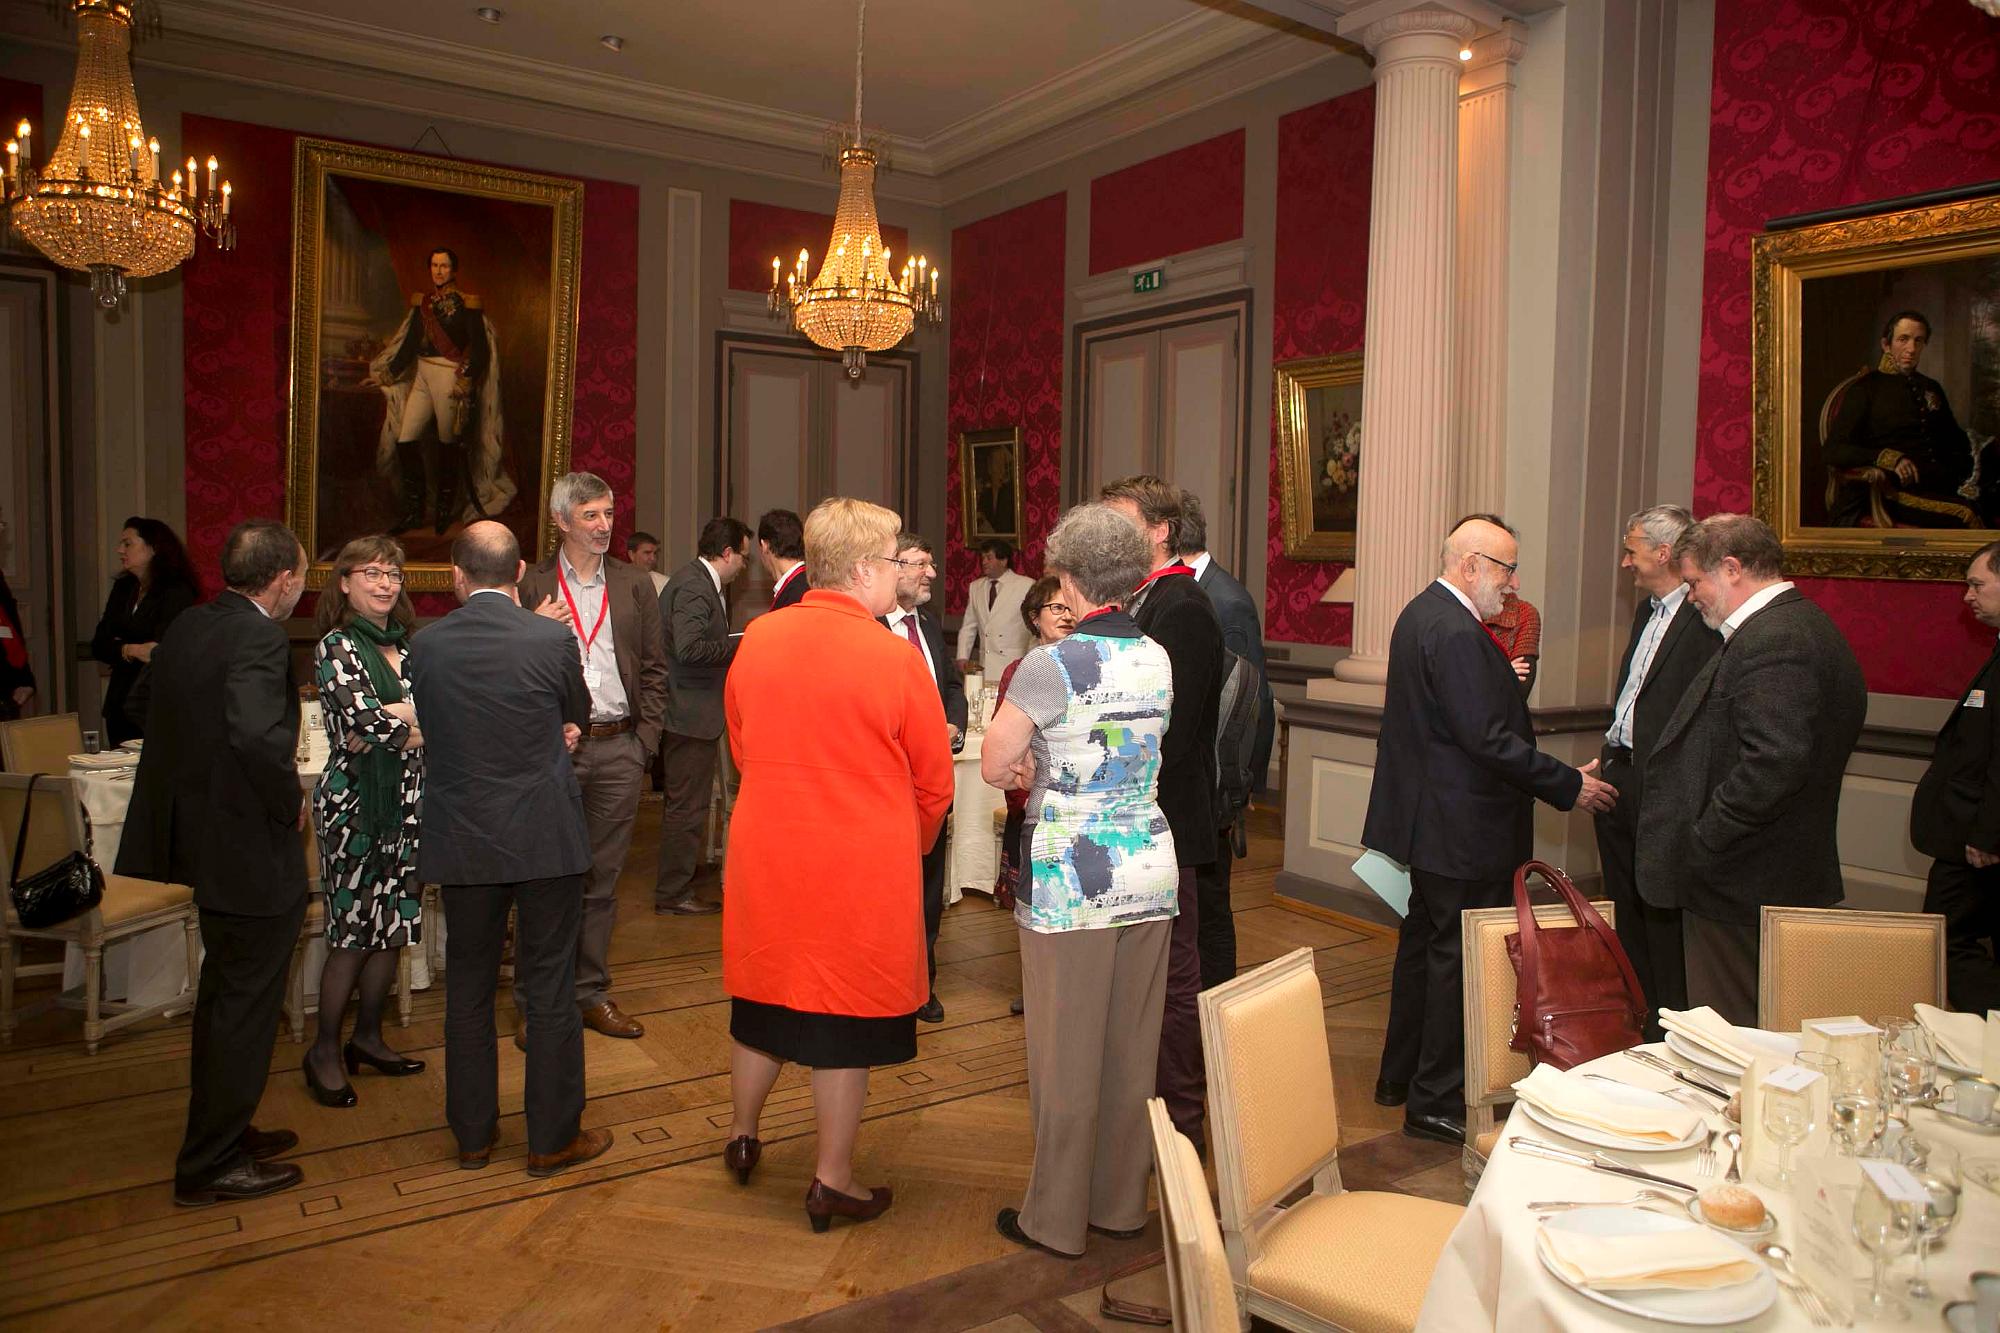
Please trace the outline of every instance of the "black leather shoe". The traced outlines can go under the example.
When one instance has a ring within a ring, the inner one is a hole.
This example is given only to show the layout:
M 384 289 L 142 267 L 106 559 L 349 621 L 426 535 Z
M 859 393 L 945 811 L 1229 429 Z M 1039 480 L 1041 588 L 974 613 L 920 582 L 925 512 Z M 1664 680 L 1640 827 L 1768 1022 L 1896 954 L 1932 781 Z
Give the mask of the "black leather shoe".
M 1386 1107 L 1402 1106 L 1407 1102 L 1408 1083 L 1378 1078 L 1374 1088 L 1373 1100 L 1378 1105 Z
M 1065 1260 L 1081 1259 L 1082 1254 L 1070 1254 L 1045 1245 L 1028 1235 L 1019 1225 L 1019 1210 L 1014 1208 L 1004 1208 L 997 1213 L 995 1226 L 999 1234 L 1020 1246 L 1037 1250 Z
M 261 1131 L 252 1126 L 246 1129 L 239 1139 L 238 1146 L 253 1159 L 261 1161 L 282 1155 L 296 1147 L 299 1141 L 296 1132 L 284 1129 Z
M 691 893 L 670 903 L 655 905 L 655 915 L 688 916 L 702 916 L 715 914 L 721 911 L 720 903 L 701 899 Z
M 178 1206 L 193 1207 L 216 1203 L 253 1199 L 275 1193 L 299 1184 L 304 1174 L 298 1166 L 288 1163 L 265 1163 L 249 1160 L 198 1187 L 184 1188 L 176 1185 L 173 1202 Z
M 1145 1226 L 1129 1229 L 1117 1229 L 1104 1227 L 1091 1223 L 1086 1225 L 1088 1232 L 1119 1240 L 1130 1240 L 1139 1238 L 1145 1234 Z
M 333 1108 L 350 1108 L 356 1106 L 358 1098 L 351 1085 L 344 1085 L 336 1089 L 327 1087 L 319 1081 L 313 1069 L 310 1055 L 301 1063 L 305 1082 L 311 1094 L 320 1105 Z
M 1010 1004 L 1010 1014 L 1015 1015 L 1023 1015 L 1025 1007 L 1024 1000 L 1024 996 L 1016 996 Z
M 1462 1120 L 1446 1115 L 1429 1115 L 1406 1113 L 1403 1129 L 1405 1136 L 1462 1146 L 1465 1140 L 1465 1129 Z
M 410 1076 L 422 1072 L 426 1066 L 424 1061 L 401 1058 L 382 1059 L 368 1054 L 349 1042 L 344 1046 L 344 1057 L 346 1068 L 350 1076 L 358 1075 L 360 1067 L 364 1064 L 382 1074 L 394 1077 Z
M 934 1024 L 941 1023 L 945 1020 L 945 1012 L 934 992 L 925 1004 L 916 1011 L 916 1017 L 921 1021 Z

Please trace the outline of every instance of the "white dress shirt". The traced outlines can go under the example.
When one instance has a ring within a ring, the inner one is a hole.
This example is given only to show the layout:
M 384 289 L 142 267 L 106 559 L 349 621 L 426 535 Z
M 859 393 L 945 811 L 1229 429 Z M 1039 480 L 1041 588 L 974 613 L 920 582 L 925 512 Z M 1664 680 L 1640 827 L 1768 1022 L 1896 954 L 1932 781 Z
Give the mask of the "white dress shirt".
M 559 571 L 568 588 L 573 614 L 572 630 L 583 653 L 583 674 L 591 699 L 590 721 L 594 724 L 614 722 L 631 717 L 631 706 L 617 667 L 612 617 L 604 603 L 609 591 L 606 565 L 602 559 L 592 580 L 582 581 L 564 552 L 559 552 Z M 583 647 L 594 626 L 598 629 L 587 650 Z M 602 625 L 598 625 L 600 609 L 603 613 Z
M 1719 630 L 1726 643 L 1742 625 L 1783 593 L 1792 589 L 1794 585 L 1789 581 L 1779 581 L 1751 595 L 1725 621 Z
M 1471 599 L 1459 588 L 1440 577 L 1434 580 L 1437 585 L 1444 588 L 1453 595 L 1480 624 L 1484 627 L 1484 619 Z
M 804 577 L 804 561 L 796 561 L 775 579 L 773 586 L 773 598 L 782 592 L 794 577 Z
M 914 609 L 906 610 L 899 606 L 890 611 L 885 618 L 891 631 L 907 642 L 911 632 L 903 627 L 905 619 L 913 622 L 916 633 L 916 645 L 930 670 L 934 680 L 941 680 L 937 663 L 932 655 L 928 638 L 923 632 L 921 623 Z
M 1636 701 L 1667 630 L 1686 598 L 1688 587 L 1683 582 L 1663 598 L 1651 598 L 1653 610 L 1634 651 L 1628 678 L 1615 703 L 1613 724 L 1605 733 L 1608 744 L 1631 749 Z
M 1179 557 L 1181 562 L 1185 564 L 1192 570 L 1197 582 L 1212 562 L 1212 555 L 1206 550 L 1191 558 Z
M 705 557 L 698 557 L 700 562 L 709 574 L 718 596 L 722 594 L 723 581 L 715 566 Z

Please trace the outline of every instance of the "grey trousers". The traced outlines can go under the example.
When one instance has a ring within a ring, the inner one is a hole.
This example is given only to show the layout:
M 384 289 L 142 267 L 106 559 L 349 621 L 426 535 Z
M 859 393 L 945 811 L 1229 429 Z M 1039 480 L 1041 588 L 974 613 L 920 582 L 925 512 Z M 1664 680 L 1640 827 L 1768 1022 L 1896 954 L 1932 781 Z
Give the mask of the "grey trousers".
M 617 914 L 616 885 L 631 845 L 637 806 L 646 780 L 647 762 L 636 731 L 617 736 L 581 740 L 571 759 L 582 792 L 593 859 L 585 875 L 582 912 L 575 967 L 575 997 L 579 1007 L 589 1008 L 609 998 L 610 974 L 608 956 Z
M 1152 1144 L 1145 1100 L 1153 1093 L 1166 988 L 1172 921 L 1162 920 L 1121 927 L 1051 933 L 1019 930 L 1035 1155 L 1020 1218 L 1021 1229 L 1044 1246 L 1073 1255 L 1084 1252 L 1088 1225 L 1124 1231 L 1145 1225 Z
M 1688 1006 L 1710 1006 L 1731 1024 L 1755 1027 L 1757 1020 L 1760 932 L 1759 925 L 1725 922 L 1684 910 L 1681 914 L 1685 955 Z
M 654 895 L 655 907 L 669 906 L 685 898 L 702 861 L 718 753 L 718 741 L 668 732 L 661 735 L 665 777 L 657 874 Z

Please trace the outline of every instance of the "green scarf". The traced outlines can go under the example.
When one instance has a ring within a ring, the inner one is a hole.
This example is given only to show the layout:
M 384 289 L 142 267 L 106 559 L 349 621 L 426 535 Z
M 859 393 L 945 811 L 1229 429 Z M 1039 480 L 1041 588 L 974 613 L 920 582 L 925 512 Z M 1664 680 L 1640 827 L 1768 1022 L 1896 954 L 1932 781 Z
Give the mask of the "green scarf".
M 372 743 L 351 757 L 350 765 L 360 797 L 355 825 L 374 842 L 395 835 L 403 819 L 399 791 L 403 768 L 403 751 Z M 398 674 L 390 668 L 380 648 L 385 645 L 402 649 L 408 637 L 407 629 L 392 621 L 385 629 L 358 615 L 345 628 L 377 702 L 384 704 L 402 702 L 405 696 Z

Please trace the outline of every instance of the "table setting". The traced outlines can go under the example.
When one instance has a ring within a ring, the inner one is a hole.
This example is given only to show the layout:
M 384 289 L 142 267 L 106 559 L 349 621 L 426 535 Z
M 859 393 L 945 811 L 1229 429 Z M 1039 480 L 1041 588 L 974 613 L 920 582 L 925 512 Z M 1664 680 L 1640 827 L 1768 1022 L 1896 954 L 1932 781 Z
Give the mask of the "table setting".
M 1544 1062 L 1513 1085 L 1515 1105 L 1468 1206 L 1437 1264 L 1417 1325 L 1421 1331 L 1628 1328 L 1650 1325 L 1782 1329 L 1888 1324 L 2000 1333 L 2000 1015 L 1953 1014 L 1923 1006 L 1915 1018 L 1833 1016 L 1784 1034 L 1733 1026 L 1708 1009 L 1662 1013 L 1665 1042 L 1641 1044 L 1562 1070 Z

